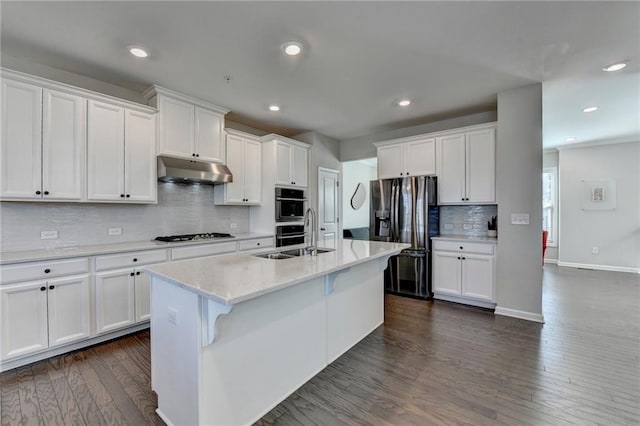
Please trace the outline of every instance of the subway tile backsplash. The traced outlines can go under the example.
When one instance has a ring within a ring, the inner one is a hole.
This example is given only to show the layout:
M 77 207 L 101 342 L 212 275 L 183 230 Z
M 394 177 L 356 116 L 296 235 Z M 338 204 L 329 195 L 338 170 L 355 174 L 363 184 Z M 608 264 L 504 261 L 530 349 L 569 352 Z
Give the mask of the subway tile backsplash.
M 463 205 L 461 206 L 440 206 L 440 235 L 447 235 L 487 236 L 487 223 L 493 216 L 497 216 L 497 205 Z
M 249 232 L 249 207 L 237 206 L 213 206 L 213 187 L 204 185 L 188 185 L 169 183 L 158 183 L 158 205 L 53 203 L 11 202 L 0 202 L 1 251 L 17 251 L 149 240 L 159 235 L 182 234 L 201 232 L 223 232 L 236 233 Z M 57 230 L 59 235 L 58 239 L 41 240 L 40 232 Z M 122 235 L 108 236 L 109 228 L 122 228 Z M 237 228 L 231 228 L 231 223 L 237 224 Z

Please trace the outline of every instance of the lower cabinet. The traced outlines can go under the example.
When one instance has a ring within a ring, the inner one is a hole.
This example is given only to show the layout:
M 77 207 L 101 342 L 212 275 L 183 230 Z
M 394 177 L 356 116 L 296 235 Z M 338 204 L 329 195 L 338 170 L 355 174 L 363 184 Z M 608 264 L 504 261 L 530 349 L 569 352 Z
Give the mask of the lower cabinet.
M 465 241 L 448 241 L 434 241 L 433 247 L 432 266 L 433 290 L 436 298 L 445 298 L 449 296 L 466 303 L 472 304 L 476 301 L 493 303 L 495 299 L 495 264 L 494 245 L 490 243 L 469 243 Z

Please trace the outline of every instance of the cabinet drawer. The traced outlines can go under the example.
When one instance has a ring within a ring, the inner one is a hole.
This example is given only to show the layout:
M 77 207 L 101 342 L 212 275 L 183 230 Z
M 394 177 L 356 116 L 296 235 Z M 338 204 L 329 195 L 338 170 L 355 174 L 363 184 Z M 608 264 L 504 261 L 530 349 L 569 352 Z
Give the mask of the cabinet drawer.
M 88 258 L 73 259 L 43 262 L 37 262 L 2 266 L 0 270 L 0 279 L 2 283 L 9 283 L 21 281 L 44 279 L 61 276 L 89 273 L 89 263 Z
M 433 250 L 451 251 L 460 252 L 470 253 L 489 254 L 494 254 L 495 244 L 489 243 L 476 243 L 465 241 L 451 241 L 433 240 Z
M 171 260 L 178 260 L 201 257 L 227 253 L 235 252 L 237 247 L 236 242 L 227 242 L 229 243 L 224 243 L 200 245 L 185 247 L 171 249 Z
M 273 247 L 273 238 L 261 238 L 261 239 L 242 241 L 239 242 L 239 246 L 238 250 L 241 251 L 256 249 L 268 247 Z
M 155 263 L 160 263 L 168 261 L 168 255 L 167 250 L 162 250 L 155 250 L 136 252 L 132 252 L 120 254 L 100 256 L 96 257 L 96 271 L 101 271 L 110 269 L 123 268 Z

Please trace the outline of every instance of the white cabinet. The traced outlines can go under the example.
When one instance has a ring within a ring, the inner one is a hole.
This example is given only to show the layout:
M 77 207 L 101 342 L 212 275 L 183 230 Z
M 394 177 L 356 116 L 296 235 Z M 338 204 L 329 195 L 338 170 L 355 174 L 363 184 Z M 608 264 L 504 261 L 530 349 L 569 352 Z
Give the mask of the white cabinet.
M 90 318 L 89 275 L 54 279 L 47 282 L 48 286 L 47 295 L 49 338 L 49 347 L 61 345 L 90 337 Z
M 56 200 L 79 201 L 83 198 L 83 178 L 85 139 L 85 108 L 86 100 L 81 97 L 66 93 L 42 88 L 35 85 L 4 78 L 2 84 L 2 182 L 0 194 L 3 200 Z
M 228 111 L 227 109 L 186 96 L 158 86 L 152 86 L 143 94 L 152 105 L 157 106 L 159 112 L 158 123 L 158 154 L 184 158 L 197 158 L 202 160 L 220 163 L 224 163 L 224 146 L 223 142 L 224 116 Z
M 261 170 L 262 160 L 261 155 L 262 149 L 260 140 L 255 136 L 236 131 L 228 130 L 226 137 L 226 164 L 233 174 L 233 182 L 214 186 L 214 204 L 245 205 L 259 205 L 261 201 L 261 194 L 262 174 Z
M 466 240 L 450 241 L 435 240 L 433 244 L 432 266 L 433 290 L 436 298 L 440 298 L 485 306 L 483 303 L 493 303 L 495 299 L 494 291 L 495 271 L 495 263 L 494 244 L 488 243 L 470 243 Z
M 376 144 L 378 161 L 378 178 L 382 179 L 399 177 L 428 175 L 432 175 L 436 173 L 435 159 L 435 138 L 412 137 Z
M 308 148 L 292 144 L 278 140 L 276 143 L 276 179 L 275 184 L 279 186 L 290 186 L 306 188 L 308 184 Z
M 495 203 L 495 166 L 496 145 L 495 136 L 495 126 L 491 126 L 464 132 L 443 135 L 436 138 L 437 169 L 438 181 L 438 196 L 440 204 L 466 204 Z
M 155 115 L 97 101 L 88 101 L 88 201 L 156 202 L 157 198 L 155 147 Z

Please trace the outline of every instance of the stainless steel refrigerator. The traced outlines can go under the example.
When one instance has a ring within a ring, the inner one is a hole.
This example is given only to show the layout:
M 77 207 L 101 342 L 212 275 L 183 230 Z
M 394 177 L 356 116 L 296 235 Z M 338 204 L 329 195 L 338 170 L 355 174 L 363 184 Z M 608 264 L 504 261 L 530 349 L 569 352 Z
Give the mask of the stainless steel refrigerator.
M 439 211 L 436 201 L 437 178 L 432 176 L 411 177 L 370 181 L 370 240 L 409 243 L 411 247 L 402 251 L 398 256 L 391 257 L 385 272 L 385 291 L 392 293 L 421 298 L 432 298 L 431 273 L 431 237 L 439 235 Z

